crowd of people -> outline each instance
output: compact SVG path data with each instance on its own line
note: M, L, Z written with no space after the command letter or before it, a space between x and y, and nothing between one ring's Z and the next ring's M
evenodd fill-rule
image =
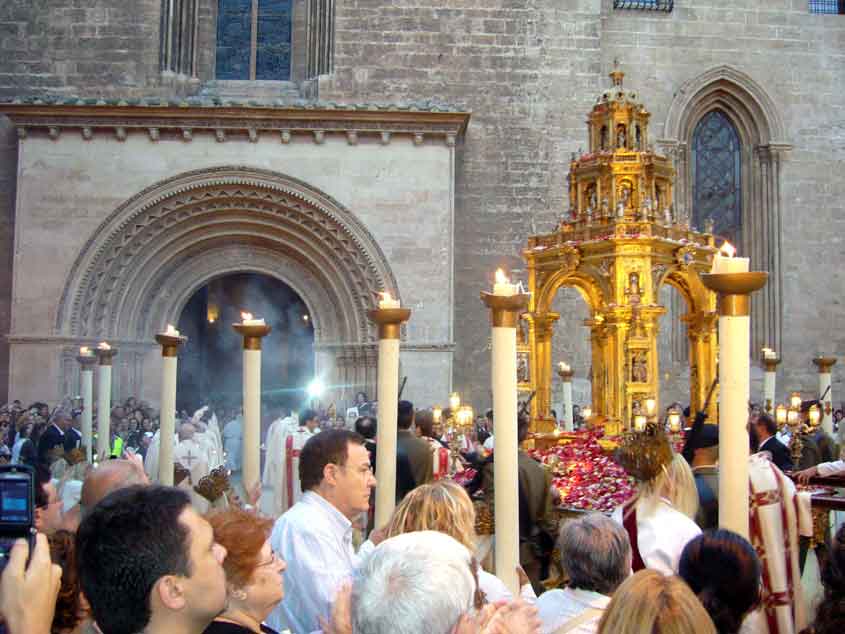
M111 411L111 460L100 460L96 467L67 461L78 448L79 412L67 407L9 405L0 421L8 461L35 467L38 534L32 554L26 541L14 544L0 582L0 613L10 634L82 633L225 634L285 632L338 634L671 633L680 632L833 634L845 626L845 526L832 534L820 563L824 594L814 615L808 614L801 588L794 486L776 463L782 456L767 416L753 411L749 421L750 438L763 453L751 457L751 540L718 527L718 428L697 417L679 454L660 430L621 446L615 458L638 482L637 495L610 514L584 513L558 522L548 472L525 452L519 451L519 589L509 589L490 566L492 494L495 451L491 413L477 421L473 433L447 443L427 412L404 400L398 405L397 505L387 526L372 527L373 490L377 485L377 419L363 404L354 421L315 410L267 412L263 489L201 513L188 490L153 484L143 461L156 436L156 414L133 398ZM237 472L234 442L240 419L235 409L222 414L223 461ZM182 423L207 432L213 412L204 408L193 415L181 414ZM798 471L797 479L838 470L836 459ZM64 488L77 478L80 483L76 505ZM518 420L520 443L528 438L528 420ZM463 469L476 471L474 479L455 477ZM290 462L273 463L273 455L285 455ZM292 472L297 486L284 480Z

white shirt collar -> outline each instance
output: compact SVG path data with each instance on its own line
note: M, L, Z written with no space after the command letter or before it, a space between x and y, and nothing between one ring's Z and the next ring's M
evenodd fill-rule
M52 425L59 433L63 436L65 432L54 422Z
M611 599L611 597L592 591L568 587L562 591L573 601L586 607L598 609L605 609Z
M317 493L310 491L305 491L300 501L307 505L321 510L339 534L352 536L352 526L351 521L338 510L334 505Z

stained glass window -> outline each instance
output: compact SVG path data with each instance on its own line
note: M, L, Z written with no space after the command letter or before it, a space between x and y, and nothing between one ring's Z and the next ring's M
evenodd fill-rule
M292 0L218 0L216 75L217 79L240 80L288 80L290 76L292 15Z
M614 0L614 9L629 9L652 10L671 12L673 8L674 0Z
M809 0L809 9L810 13L825 14L841 14L845 13L845 2L842 0Z
M713 233L736 244L740 243L742 214L741 163L741 146L738 132L728 117L721 110L713 110L702 118L695 129L693 137L692 165L693 179L693 223L700 229L704 229L710 220L713 224Z

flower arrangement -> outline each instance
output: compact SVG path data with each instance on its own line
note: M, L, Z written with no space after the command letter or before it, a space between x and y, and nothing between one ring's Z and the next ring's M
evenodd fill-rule
M617 444L610 438L603 438L601 431L583 431L568 435L566 444L559 444L544 450L532 450L529 454L552 471L552 485L558 494L559 505L563 508L592 511L609 512L632 497L636 490L635 480L620 466L613 459L608 451Z

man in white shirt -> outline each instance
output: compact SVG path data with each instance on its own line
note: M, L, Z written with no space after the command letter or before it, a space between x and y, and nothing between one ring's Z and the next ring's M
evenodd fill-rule
M543 634L561 633L578 634L592 634L596 632L604 610L610 601L610 597L630 573L632 556L629 538L625 529L616 522L599 513L595 513L563 523L557 543L561 558L561 563L569 581L568 587L544 592L537 601Z
M274 553L288 563L284 578L285 598L267 620L268 625L279 632L288 626L295 634L307 634L320 629L319 617L329 620L332 605L339 587L350 578L359 561L359 556L373 548L372 542L365 543L356 555L352 542L352 522L368 510L371 491L376 484L363 438L358 434L345 430L328 430L313 436L305 444L301 452L298 472L303 495L300 501L276 521L270 540Z
M845 461L839 460L831 462L823 462L804 470L796 472L793 475L799 482L805 484L809 482L810 478L815 476L826 477L837 476L841 477L845 476Z

